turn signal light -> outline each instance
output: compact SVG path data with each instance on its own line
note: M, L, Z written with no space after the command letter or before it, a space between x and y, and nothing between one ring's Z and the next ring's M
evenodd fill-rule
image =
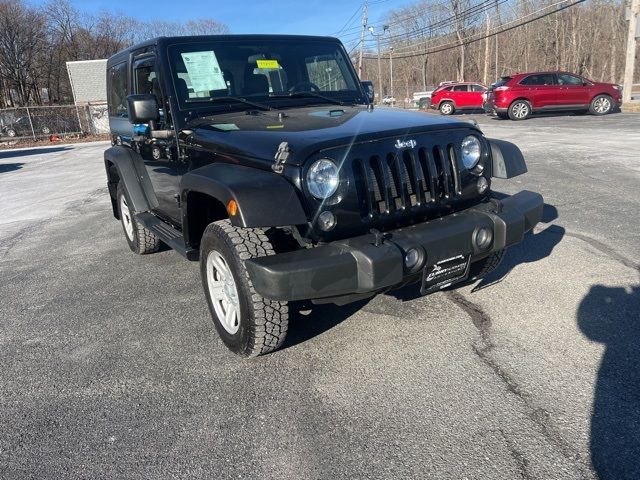
M233 199L231 199L227 204L227 211L230 216L234 216L236 215L238 211L238 207L237 202Z

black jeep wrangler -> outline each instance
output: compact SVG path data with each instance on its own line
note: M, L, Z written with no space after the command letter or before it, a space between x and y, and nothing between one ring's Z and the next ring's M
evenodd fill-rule
M508 142L486 139L477 127L467 122L390 108L374 108L372 84L359 81L344 47L337 39L324 37L244 35L161 38L148 41L114 55L108 62L108 96L112 145L104 156L114 215L121 220L129 246L138 255L157 251L163 242L190 260L199 260L205 294L217 331L230 350L249 357L272 351L284 342L288 324L288 301L344 304L419 281L423 295L466 279L482 277L497 266L507 246L517 243L542 218L542 196L527 190L501 200L491 197L491 177L509 178L527 171L520 150Z

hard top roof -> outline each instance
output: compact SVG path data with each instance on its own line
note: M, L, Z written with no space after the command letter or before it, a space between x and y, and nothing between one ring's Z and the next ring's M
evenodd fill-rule
M156 46L163 48L171 44L214 41L253 40L261 41L272 40L287 40L293 42L308 40L322 40L326 41L341 42L336 37L324 36L296 35L272 34L226 34L224 35L208 35L186 36L156 37L134 45L127 48L115 54L108 59L108 66L118 63L126 59L131 51L142 49L149 46Z

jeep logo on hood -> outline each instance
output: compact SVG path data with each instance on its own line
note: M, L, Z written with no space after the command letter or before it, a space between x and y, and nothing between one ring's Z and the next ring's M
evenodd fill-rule
M396 149L407 148L413 148L417 145L416 141L412 139L408 140L404 140L397 139L395 145Z

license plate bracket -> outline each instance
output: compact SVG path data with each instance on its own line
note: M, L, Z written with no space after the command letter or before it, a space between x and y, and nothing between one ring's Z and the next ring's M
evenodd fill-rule
M425 267L423 271L421 290L421 294L424 295L440 290L454 283L460 282L468 277L470 262L470 254L464 255L460 254L440 261L433 265Z

